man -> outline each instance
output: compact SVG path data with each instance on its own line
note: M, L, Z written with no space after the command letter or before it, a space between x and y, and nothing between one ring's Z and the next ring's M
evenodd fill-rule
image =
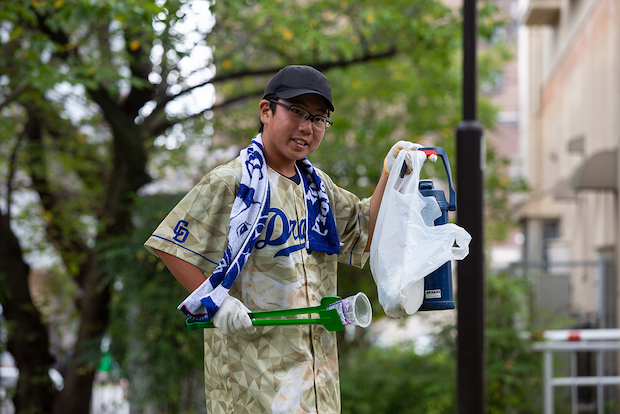
M267 86L259 107L261 125L258 134L238 158L211 171L180 202L145 243L146 248L160 257L178 281L192 293L179 308L194 320L212 320L218 329L205 330L205 385L208 413L340 413L340 400L336 336L319 325L253 327L247 312L254 311L317 306L323 296L336 296L337 261L361 267L365 264L387 175L384 171L372 197L361 201L353 194L336 186L326 174L312 167L307 157L315 151L332 122L328 117L334 109L329 81L322 73L308 66L287 66L276 74ZM414 149L417 144L399 142L384 160L387 171L401 148Z

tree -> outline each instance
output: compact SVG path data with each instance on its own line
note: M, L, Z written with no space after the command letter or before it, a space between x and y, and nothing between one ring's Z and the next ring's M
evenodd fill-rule
M134 225L132 213L139 190L157 174L152 165L169 165L189 142L199 140L209 148L242 143L256 128L255 106L269 77L288 63L309 64L327 73L338 99L335 128L318 163L346 186L347 182L364 195L380 173L380 157L396 139L425 140L428 145L450 135L458 117L458 78L459 14L434 0L376 2L372 1L322 0L311 2L236 2L117 0L93 1L79 0L7 0L0 11L0 86L2 115L0 119L3 187L0 226L0 296L9 333L6 347L15 357L20 376L14 399L18 412L87 413L101 339L108 328L116 275L106 273L106 254L112 242L120 243L131 234ZM47 320L30 298L28 283L30 270L24 238L18 230L40 223L44 236L28 249L46 245L58 257L59 279L71 295L77 310L76 339L66 363L64 390L56 392L47 376L48 368L64 358L58 349L50 348ZM31 216L14 208L29 190L37 194ZM486 13L489 35L498 24L493 7L480 10Z

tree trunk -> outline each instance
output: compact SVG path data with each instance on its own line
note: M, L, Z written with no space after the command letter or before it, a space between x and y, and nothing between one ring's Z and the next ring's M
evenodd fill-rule
M99 270L94 253L90 253L88 258L82 269L83 293L77 302L80 313L80 322L77 340L72 357L68 364L64 388L54 403L53 414L88 414L90 410L91 395L94 377L101 358L100 346L101 340L109 322L109 314L110 288L109 283L105 283L105 278Z
M77 267L80 271L73 277L79 288L76 304L80 314L77 339L65 373L63 390L59 393L52 388L47 371L54 361L48 350L48 336L39 314L32 304L27 284L29 268L23 261L23 255L18 241L9 229L9 217L2 216L0 270L7 275L9 282L5 297L0 298L6 306L7 319L14 324L9 336L9 350L15 357L20 373L19 389L15 401L23 412L65 414L89 414L93 382L101 358L100 343L109 323L110 284L113 278L104 274L99 265L98 250L90 248L84 243L78 231L71 226L72 219L68 213L62 193L57 192L51 183L47 157L48 149L43 138L46 127L46 119L34 105L28 105L28 120L25 131L28 137L28 158L34 188L40 196L42 207L50 214L47 226L47 239L56 247L68 268ZM130 119L118 115L120 109L112 103L100 98L106 111L115 114L113 125L113 163L106 179L106 189L99 219L100 228L95 245L100 246L112 240L119 240L131 230L131 210L137 189L149 180L146 171L146 155L143 142ZM41 373L45 374L45 381L34 377ZM28 341L36 341L33 347Z
M57 393L48 374L54 360L49 351L49 340L47 331L41 320L41 315L33 304L28 285L30 267L23 261L23 253L17 239L10 226L8 216L0 214L0 283L3 287L0 291L0 299L3 305L3 311L9 326L7 349L12 354L19 369L19 377L15 395L13 399L17 414L25 413L38 414L51 413L53 399Z
M78 279L84 295L76 302L81 315L79 332L72 361L65 379L65 388L57 399L54 405L54 414L88 414L94 377L101 355L99 346L103 335L108 326L110 315L109 307L112 276L103 274L100 270L95 252L90 251L87 260L82 266ZM123 116L121 109L99 91L89 91L103 110L104 115L112 127L113 139L113 166L107 179L104 208L99 218L102 227L96 241L98 245L114 240L122 243L122 238L132 230L131 215L134 198L139 188L150 180L146 170L146 152L140 131L129 117Z

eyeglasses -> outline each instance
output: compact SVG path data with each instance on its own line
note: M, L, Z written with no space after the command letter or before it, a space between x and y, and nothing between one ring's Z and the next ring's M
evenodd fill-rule
M314 115L310 114L307 110L301 107L294 105L288 105L272 99L269 101L284 107L288 109L288 113L292 120L300 122L300 123L311 118L311 122L314 127L319 130L326 130L333 125L333 121L329 118L321 115Z

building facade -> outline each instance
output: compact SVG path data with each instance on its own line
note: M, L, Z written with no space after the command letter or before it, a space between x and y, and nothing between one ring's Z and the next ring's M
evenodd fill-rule
M524 266L540 270L538 303L572 317L574 327L591 328L618 328L620 319L619 309L620 215L618 197L620 174L618 151L620 144L620 0L520 0L519 10L521 26L519 38L520 74L520 143L523 171L531 191L519 206L517 214L523 228L525 239L523 254Z

